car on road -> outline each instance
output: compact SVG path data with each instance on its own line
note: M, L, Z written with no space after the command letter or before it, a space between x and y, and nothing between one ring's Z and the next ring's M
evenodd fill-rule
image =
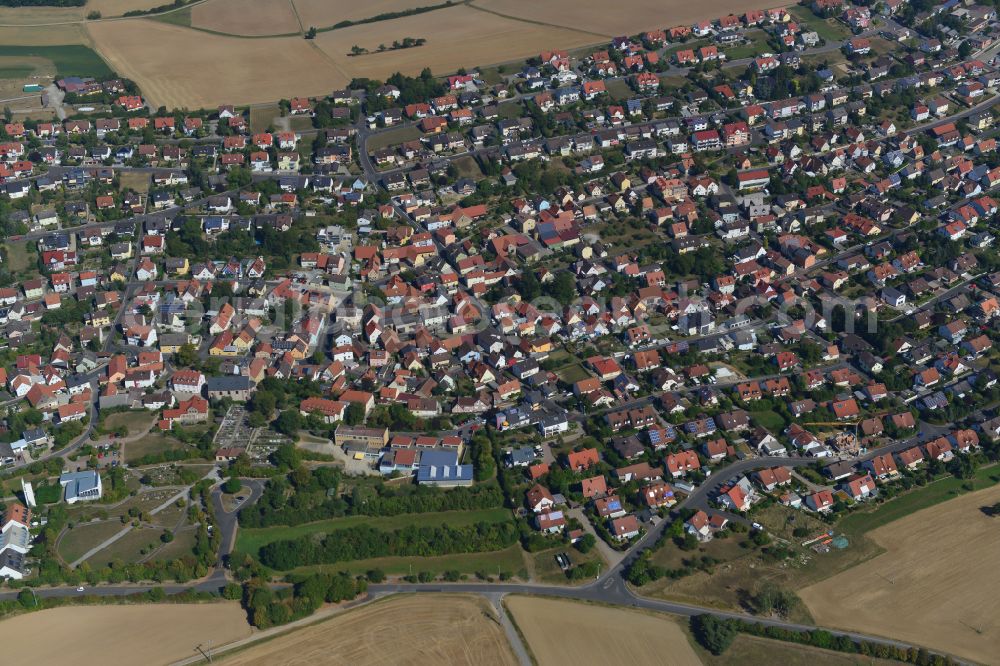
M78 592L82 592L86 589L82 586L80 586L76 588L77 593Z

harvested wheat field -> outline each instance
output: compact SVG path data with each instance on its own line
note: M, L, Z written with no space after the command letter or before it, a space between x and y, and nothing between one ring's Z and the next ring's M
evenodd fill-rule
M191 8L192 26L235 35L257 36L266 35L279 35L299 32L300 27L291 4L290 0L211 0Z
M349 79L308 41L299 37L247 39L214 35L146 19L90 23L88 28L102 56L122 75L135 81L154 106L164 105L170 108L210 108L222 104L247 104L297 96L325 95L347 83Z
M162 0L87 0L85 7L86 12L95 11L100 11L103 17L114 17L124 15L126 12L138 10L146 11L165 4L170 4Z
M886 552L866 562L802 590L799 595L807 605L817 624L872 633L937 649L983 663L996 663L1000 650L1000 570L996 565L1000 544L1000 518L986 516L979 508L1000 501L1000 485L965 495L919 511L868 533Z
M56 664L65 662L69 654L75 664L100 664L104 666L163 665L195 655L195 646L210 642L215 647L249 636L251 632L245 613L237 602L205 604L180 604L74 607L63 607L22 615L0 622L0 631L5 637L17 636L17 640L4 640L4 663Z
M291 0L304 26L314 26L318 28L329 27L346 20L355 21L393 12L398 12L420 7L442 4L445 0L367 0L363 3L352 0Z
M594 605L578 602L535 597L510 596L505 601L539 666L572 666L580 664L627 664L631 666L658 666L664 664L675 666L697 666L701 663L680 626L668 616Z
M704 0L695 4L678 0L621 0L612 6L596 2L578 2L571 0L473 0L473 7L478 7L507 16L548 25L590 32L610 38L619 35L636 33L717 18L731 13L740 14L748 10L786 6L796 4L788 0L764 3L759 0Z
M83 19L85 15L84 8L80 7L0 7L0 24L7 25L27 25L51 23L59 23L69 21L78 21Z
M423 14L320 33L314 42L343 69L356 77L384 78L397 71L413 75L428 67L437 75L449 74L461 67L469 68L536 55L542 50L556 46L572 48L594 43L598 39L592 34L528 24L484 13L462 5ZM381 44L389 45L406 37L423 38L428 42L421 47L350 57L346 55L354 44L373 51Z
M41 27L0 27L0 45L9 46L52 46L78 44L87 44L86 36L80 25L67 24Z
M226 665L263 666L311 666L316 664L362 666L409 664L423 666L431 664L517 665L516 661L501 627L493 620L495 612L482 598L462 595L410 595L394 597L371 604L251 647L228 658L217 660Z

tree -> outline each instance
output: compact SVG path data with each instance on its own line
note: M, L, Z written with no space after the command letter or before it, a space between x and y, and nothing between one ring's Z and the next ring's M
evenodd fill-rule
M226 481L223 485L223 492L230 494L234 494L238 492L242 489L242 484L241 480L237 477L233 476L226 480Z
M550 292L562 305L567 305L576 297L576 288L574 275L569 271L560 271L554 281Z
M288 409L281 412L274 424L275 429L279 432L288 436L295 437L300 429L303 427L303 418L297 408L295 409Z
M352 426L364 423L365 417L365 411L364 406L359 403L352 402L348 406L345 412L345 417L344 419L347 424Z
M691 622L692 631L700 644L715 655L720 655L726 651L732 643L737 633L736 628L730 620L721 619L709 614L703 614L692 617Z
M198 365L199 361L198 353L196 347L190 343L186 343L179 348L174 357L175 366L194 367Z
M314 39L317 33L317 29L313 26L311 26L305 34L305 39L310 40Z
M17 598L22 607L29 608L37 606L37 600L34 591L30 588L24 588L18 593Z
M587 533L576 542L575 546L580 552L585 554L591 551L596 544L596 538L593 534Z

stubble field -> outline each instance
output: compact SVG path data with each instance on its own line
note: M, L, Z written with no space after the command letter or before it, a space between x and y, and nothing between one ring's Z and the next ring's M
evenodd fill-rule
M252 36L285 34L298 32L300 27L290 0L212 0L191 8L192 26L230 34Z
M342 664L346 666L411 664L415 666L430 664L477 664L495 666L512 666L517 663L502 628L494 621L495 613L482 598L456 595L412 595L393 597L286 634L218 661L228 666L302 666L318 664Z
M100 664L104 666L163 665L195 655L196 646L210 642L214 647L247 637L251 632L244 612L236 602L204 604L177 604L121 606L64 607L17 616L0 623L0 631L9 639L4 641L4 663L56 664L65 662L69 654L74 664Z
M363 3L352 0L291 0L304 26L313 26L318 28L329 27L346 20L355 21L370 18L387 13L404 11L415 8L442 4L445 0L367 0Z
M298 37L255 39L219 36L145 19L125 21L91 23L88 28L101 54L120 74L137 82L146 97L156 106L164 105L170 108L209 108L222 104L244 104L290 97L324 95L346 84L348 78L308 41ZM157 44L157 48L150 49L148 44Z
M996 555L1000 550L1000 519L985 515L980 509L1000 501L1000 485L984 490L967 494L902 518L870 532L868 536L884 548L886 552L855 567L802 590L799 594L818 624L873 633L934 648L983 663L995 663L1000 650L1000 618L997 614L997 597L1000 590L1000 571L996 566Z
M383 78L397 71L414 76L427 66L436 74L448 74L462 67L472 69L481 65L509 61L534 55L547 48L560 47L572 49L599 41L595 35L571 30L542 26L504 18L462 5L403 18L355 26L318 34L315 42L340 68L355 77ZM389 45L406 37L427 39L425 46L352 57L346 55L354 44L373 52L382 44Z
M534 597L510 596L505 601L539 666L558 666L576 664L628 664L632 666L650 666L668 663L672 666L697 666L701 663L680 626L670 617L577 602Z
M763 4L758 0L705 0L696 3L675 1L666 3L656 0L623 0L612 5L597 2L583 3L570 0L473 0L473 6L526 21L532 21L554 26L589 32L609 38L625 34L632 34L679 25L687 25L701 20L712 19L732 13L740 14L749 10L786 6L796 4L787 0L780 0L774 3Z

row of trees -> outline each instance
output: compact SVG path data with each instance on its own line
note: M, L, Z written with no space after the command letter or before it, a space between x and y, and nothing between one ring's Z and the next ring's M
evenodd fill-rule
M692 617L691 629L700 644L714 654L719 655L725 652L739 633L806 645L818 648L883 659L888 659L925 666L948 666L955 663L951 658L931 653L923 648L909 648L864 640L856 641L845 635L836 635L824 630L799 631L764 625L744 620L720 618L713 615L705 614Z
M429 556L502 550L516 543L519 535L515 523L489 523L481 522L470 526L455 528L446 525L421 527L411 526L392 531L382 531L365 525L334 531L317 539L315 535L308 535L297 539L274 542L263 547L260 552L261 563L274 569L287 570L314 564L326 564L391 556Z
M503 505L504 498L500 488L493 484L443 490L419 486L390 487L380 484L374 485L358 484L348 496L339 496L340 472L337 468L319 467L311 470L299 466L287 478L276 477L269 480L260 500L254 505L240 512L240 524L247 528L281 525L295 525L331 517L350 515L390 516L405 514L498 508Z
M248 582L242 587L242 603L252 624L261 629L283 624L310 615L324 603L335 603L354 598L366 591L368 582L363 578L354 579L345 573L331 574L313 574L292 581L294 586L272 590L264 579L255 579ZM238 599L239 586L226 587L225 596Z

